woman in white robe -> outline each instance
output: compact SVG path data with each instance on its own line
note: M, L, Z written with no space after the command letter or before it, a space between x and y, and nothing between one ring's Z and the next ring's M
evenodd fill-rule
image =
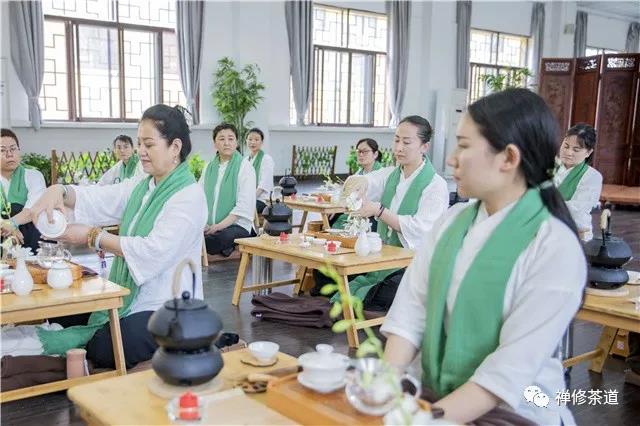
M127 135L118 135L113 142L113 149L118 161L115 165L105 172L98 182L98 185L108 185L120 182L131 178L138 181L146 177L142 164L139 160L139 155L135 152L132 139Z
M429 148L429 142L433 133L429 122L421 116L409 116L401 120L396 130L394 138L394 153L398 166L383 168L364 175L368 183L368 190L362 206L354 215L378 220L377 231L384 243L410 249L416 249L428 231L448 207L448 192L445 180L435 172L426 154ZM396 290L404 272L403 268L398 270L377 271L351 278L349 284L351 293L363 299L366 310L386 311L392 303ZM328 281L319 273L315 273L317 292Z
M262 150L264 139L264 133L258 128L253 128L248 131L246 138L246 142L250 152L247 159L254 169L257 184L256 191L256 212L261 215L268 202L270 194L273 189L274 173L275 164L273 158Z
M586 278L586 264L573 221L550 177L559 138L555 118L540 97L525 89L511 89L482 98L470 106L457 129L457 148L448 159L461 195L479 201L454 206L436 225L418 250L401 283L395 300L380 331L387 336L385 359L402 370L422 351L423 382L436 394L431 396L435 407L443 409L445 418L457 424L483 420L507 418L506 423L571 424L573 420L569 410L555 401L556 392L565 389L562 361L555 357L558 344L580 305ZM534 398L525 401L524 392L529 386Z
M40 171L22 165L20 147L17 135L9 129L1 128L0 156L0 200L1 214L0 231L3 237L14 236L23 246L31 248L34 254L38 248L38 242L40 238L40 233L31 222L30 208L41 195L46 187L44 177Z
M559 150L559 166L554 177L554 181L563 197L578 228L580 236L583 241L589 241L593 238L591 210L598 205L601 192L603 179L601 174L589 165L596 143L596 131L591 125L579 123L568 130Z
M220 254L224 256L229 256L235 248L234 239L249 237L253 229L253 223L256 200L256 177L252 165L237 152L237 129L232 124L224 123L214 127L213 134L214 145L217 151L213 159L204 170L199 181L204 190L207 200L207 223L204 230L206 249L207 253L213 255Z
M190 172L186 160L191 148L188 126L181 110L163 105L156 105L146 110L141 119L138 130L141 163L149 177L139 182L131 179L110 186L76 186L54 185L48 189L32 209L35 218L42 210L50 214L53 209L73 209L77 223L69 225L59 240L73 244L86 244L97 250L104 250L117 255L109 278L119 284L128 286L133 295L132 300L125 300L126 309L121 314L120 324L127 368L151 358L157 346L147 329L147 322L152 313L173 297L173 277L177 267L186 258L196 265L194 284L191 271L184 267L181 277L181 289L192 293L195 283L195 298L203 299L201 264L202 230L206 222L206 203L204 194ZM108 324L103 324L86 344L87 355L98 367L113 367L114 363ZM96 321L85 314L51 320L67 327L74 325L95 325ZM46 354L62 350L62 344L45 344L58 338L39 333ZM128 271L126 283L113 279L116 262L123 262L123 268ZM97 227L115 222L121 223L120 235L112 235ZM144 225L150 230L143 235L139 231ZM59 331L64 333L75 328ZM162 195L163 201L156 203Z

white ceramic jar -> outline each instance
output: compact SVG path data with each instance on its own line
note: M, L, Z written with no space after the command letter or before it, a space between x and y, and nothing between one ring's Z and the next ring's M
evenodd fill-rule
M379 234L376 232L369 232L367 233L367 237L369 244L371 253L377 253L381 251L382 247L382 241Z
M70 287L73 281L72 273L70 268L66 262L62 261L56 261L48 271L47 276L47 281L48 285L54 289L62 289Z

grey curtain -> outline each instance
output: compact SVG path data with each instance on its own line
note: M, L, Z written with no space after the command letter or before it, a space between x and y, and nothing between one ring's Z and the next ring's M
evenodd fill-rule
M290 72L292 80L292 89L297 119L297 125L302 126L306 115L311 97L313 69L313 30L312 26L313 20L313 5L311 0L304 0L300 1L285 1L285 15L290 56Z
M193 119L193 124L199 124L199 108L196 102L197 92L199 88L199 83L202 52L203 16L204 2L199 0L177 0L176 5L177 19L176 28L178 57L181 83L187 102L187 108L191 112Z
M458 0L456 6L456 22L457 26L456 47L456 88L468 88L469 65L470 49L470 30L472 8L471 1L462 0Z
M576 17L575 31L574 38L574 57L582 57L586 55L587 34L588 14L583 11L578 11Z
M388 104L391 114L391 119L389 127L396 127L400 119L406 88L407 82L409 42L409 23L410 9L411 5L409 1L402 1L395 0L386 2L386 10L388 18L388 31L387 35L388 51L387 69L389 97Z
M41 125L41 112L39 104L39 95L43 79L44 67L44 36L43 31L44 21L41 1L10 1L9 6L10 36L11 44L11 58L18 77L28 96L29 118L34 129L39 129Z
M545 6L543 2L535 2L533 5L531 19L531 33L534 45L533 48L531 66L534 75L532 81L534 83L538 82L538 77L540 65L540 61L543 56L544 33L545 21Z
M627 34L625 48L626 53L640 53L640 22L633 22L629 24L629 28Z

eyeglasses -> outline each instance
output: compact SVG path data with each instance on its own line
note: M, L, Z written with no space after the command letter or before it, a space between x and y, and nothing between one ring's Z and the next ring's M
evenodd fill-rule
M9 153L13 154L20 150L18 146L12 146L7 149L3 148L0 149L0 153L5 156L8 152Z
M357 154L362 155L363 155L373 152L372 150L357 150Z

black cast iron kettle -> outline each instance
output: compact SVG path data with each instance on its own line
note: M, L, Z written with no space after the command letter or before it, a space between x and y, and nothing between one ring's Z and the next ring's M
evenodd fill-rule
M195 291L195 264L190 260L186 259L176 267L173 282L174 299L168 301L149 318L148 329L160 347L156 351L152 359L152 366L154 370L165 382L176 385L194 385L206 382L216 376L223 364L221 356L214 344L222 329L222 323L218 315L202 300L191 298ZM192 269L192 294L187 291L180 293L180 279L183 268L187 265Z
M602 213L600 222L601 234L601 238L595 238L584 244L585 253L589 262L588 279L592 288L601 289L615 289L624 285L629 279L627 271L622 268L632 257L632 251L628 244L620 238L612 236L610 229L611 213L609 209L605 209Z

